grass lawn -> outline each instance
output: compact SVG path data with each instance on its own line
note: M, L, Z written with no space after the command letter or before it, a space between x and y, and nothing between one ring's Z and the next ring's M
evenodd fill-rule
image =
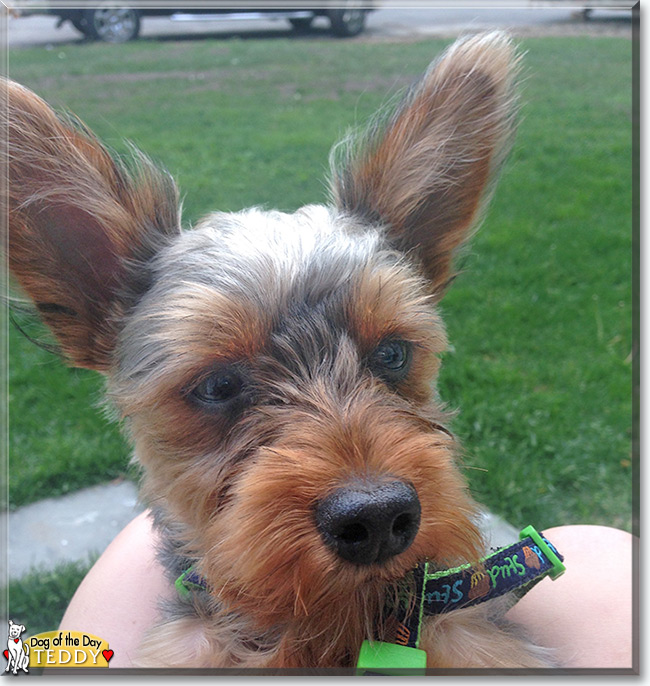
M632 528L632 295L632 130L631 43L621 38L570 38L524 39L523 115L516 144L486 221L463 260L463 272L442 304L452 346L444 359L440 394L460 411L453 426L463 442L468 477L477 499L518 526L532 523L541 528L566 523L597 523ZM213 209L235 210L254 204L289 210L324 198L328 149L351 124L363 122L395 89L411 82L447 42L379 43L271 39L263 40L142 41L121 46L83 44L11 52L9 74L57 106L73 110L109 144L124 152L124 136L161 162L175 175L183 192L186 223ZM91 372L66 369L52 356L10 331L10 499L13 506L113 478L127 471L128 448L116 429L94 408L101 395L101 380Z
M12 581L9 586L10 614L13 621L19 621L27 627L26 635L32 635L57 629L69 601L90 568L90 562L71 562L61 564L51 570L35 570L18 580Z

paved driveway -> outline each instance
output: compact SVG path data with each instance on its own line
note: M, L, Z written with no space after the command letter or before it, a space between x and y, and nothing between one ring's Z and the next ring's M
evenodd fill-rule
M402 39L415 38L430 35L451 36L464 31L492 28L505 28L517 33L579 33L588 32L609 33L630 32L630 11L617 12L597 10L587 22L576 16L575 9L533 6L529 8L484 9L379 9L368 16L367 29L360 40ZM147 17L142 22L142 37L153 39L160 37L184 40L205 36L224 36L263 37L292 35L286 20L274 20L174 22L167 18ZM43 15L9 18L7 23L9 47L45 46L82 41L81 35L68 22L56 29L57 18ZM316 31L312 38L329 38L327 19L319 18L315 24Z

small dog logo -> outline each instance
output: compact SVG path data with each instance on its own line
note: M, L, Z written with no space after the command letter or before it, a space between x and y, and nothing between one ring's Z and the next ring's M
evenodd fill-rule
M7 643L7 649L3 652L8 662L6 667L5 672L12 671L14 675L18 675L18 670L22 670L28 674L29 658L29 647L24 643L20 637L27 627L21 624L14 624L12 620L9 620L9 627Z

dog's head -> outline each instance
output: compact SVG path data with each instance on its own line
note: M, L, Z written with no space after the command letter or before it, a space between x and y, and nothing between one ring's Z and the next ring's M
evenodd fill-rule
M497 33L456 42L430 69L393 114L374 126L359 144L346 143L335 150L331 206L307 206L292 214L256 210L209 216L191 231L181 232L174 183L141 157L130 170L117 163L91 135L58 119L44 102L18 85L8 85L10 266L73 364L100 370L107 376L108 392L133 437L137 460L143 465L145 493L181 524L187 546L213 590L231 608L249 613L263 626L303 616L335 617L358 612L358 599L373 596L424 557L442 565L478 556L479 536L473 520L473 506L455 464L454 444L433 386L447 337L435 306L452 277L451 258L475 224L512 133L514 54L509 41Z
M9 620L9 627L8 636L10 639L14 639L19 638L21 634L25 631L25 626L20 624L16 624L11 620Z

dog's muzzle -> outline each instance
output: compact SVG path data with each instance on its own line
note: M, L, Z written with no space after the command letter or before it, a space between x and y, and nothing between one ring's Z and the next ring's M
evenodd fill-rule
M415 538L419 527L421 510L417 493L411 485L401 481L381 482L363 481L339 488L316 505L315 516L318 529L325 543L344 560L359 565L380 564L405 551Z

